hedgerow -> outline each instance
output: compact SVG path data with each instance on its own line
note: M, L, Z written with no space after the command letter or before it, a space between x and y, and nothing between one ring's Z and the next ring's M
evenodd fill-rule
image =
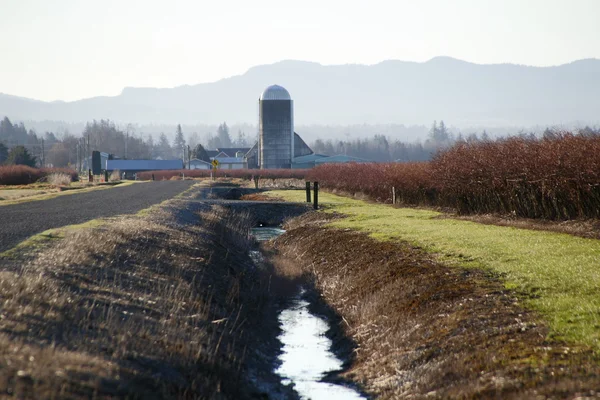
M308 174L307 178L319 182L323 188L353 193L362 193L377 201L390 203L394 186L398 202L409 205L421 205L453 208L462 214L483 213L496 213L511 214L522 217L552 219L600 218L600 137L575 135L568 133L560 133L551 138L536 139L524 138L511 138L490 142L461 142L446 150L439 152L430 162L418 163L356 164L330 164L317 167Z
M29 184L37 182L41 179L53 174L67 174L71 176L72 181L78 181L78 175L76 171L68 168L34 168L22 165L11 165L9 166L0 166L0 185L16 185Z

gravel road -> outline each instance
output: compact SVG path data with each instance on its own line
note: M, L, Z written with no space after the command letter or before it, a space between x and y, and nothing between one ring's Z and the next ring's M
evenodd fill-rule
M0 252L7 250L31 236L49 229L57 228L68 225L81 223L98 218L134 213L171 198L184 191L193 185L196 181L157 181L155 182L138 183L128 186L62 196L46 200L34 201L12 205L0 206Z

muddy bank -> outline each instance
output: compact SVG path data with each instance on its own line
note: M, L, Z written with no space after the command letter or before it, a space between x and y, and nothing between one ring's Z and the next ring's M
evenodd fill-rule
M519 298L504 288L500 277L472 269L449 268L438 263L422 250L405 243L378 242L361 233L337 230L323 226L330 215L312 213L291 221L286 227L288 232L275 241L275 248L284 258L300 265L338 317L337 329L352 340L341 347L352 354L350 368L340 376L358 383L376 398L574 398L580 396L595 397L600 383L599 359L587 349L547 339L547 331L538 315L524 309Z
M230 208L225 204L197 201L207 197L203 189L157 207L145 215L117 218L104 225L67 232L66 236L28 254L21 254L10 260L0 260L0 300L2 304L0 323L0 395L22 398L138 398L148 399L173 398L240 399L267 398L294 399L296 394L282 384L273 370L279 345L276 339L279 329L277 318L279 294L272 290L275 281L271 269L257 269L247 252L254 244L247 232L260 220L279 223L288 215L298 215L299 210L273 212L259 208L253 213L249 207Z

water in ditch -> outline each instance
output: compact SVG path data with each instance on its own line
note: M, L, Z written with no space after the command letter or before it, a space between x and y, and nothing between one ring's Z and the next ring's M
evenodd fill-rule
M289 307L281 312L279 316L282 332L278 338L283 343L282 354L278 357L281 364L275 372L282 377L284 384L293 384L296 391L302 399L310 399L315 400L324 399L328 400L345 399L360 399L365 398L353 389L340 385L321 381L327 374L341 369L343 362L331 351L332 341L324 335L330 327L325 319L314 315L308 311L309 302L303 299L304 288L300 294L293 298ZM259 241L265 241L276 237L286 232L278 228L270 228L260 227L252 229L251 234ZM250 254L256 263L261 261L260 253Z

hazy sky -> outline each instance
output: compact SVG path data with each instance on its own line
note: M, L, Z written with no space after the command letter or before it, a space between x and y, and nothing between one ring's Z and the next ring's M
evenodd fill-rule
M0 0L0 92L44 100L71 100L101 95L116 95L126 86L170 87L212 81L243 73L252 66L288 59L314 61L324 64L373 64L388 59L424 61L436 56L445 55L478 63L514 63L543 66L560 64L583 58L600 58L600 0L301 0L188 0Z

